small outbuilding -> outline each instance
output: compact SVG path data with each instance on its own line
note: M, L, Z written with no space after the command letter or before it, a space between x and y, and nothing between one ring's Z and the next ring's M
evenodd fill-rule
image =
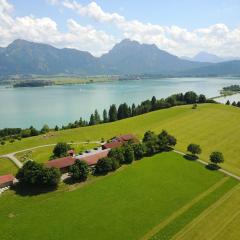
M7 175L0 176L0 188L2 188L12 186L15 178L13 175L9 174Z

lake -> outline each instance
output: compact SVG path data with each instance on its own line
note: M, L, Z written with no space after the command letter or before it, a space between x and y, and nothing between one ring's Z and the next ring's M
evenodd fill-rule
M209 97L213 97L219 95L219 91L222 87L240 83L240 78L162 78L160 79L128 80L122 81L107 82L77 85L52 86L36 88L11 88L4 86L0 86L0 128L9 127L28 127L32 125L37 128L41 128L45 123L52 127L77 120L81 117L88 119L90 114L97 108L101 114L104 108L108 109L111 104L119 104L125 102L129 104L133 103L137 104L144 100L150 98L154 95L158 98L165 98L175 93L184 92L192 90L199 94L202 93ZM240 101L240 94L234 99ZM228 98L219 101L226 102Z

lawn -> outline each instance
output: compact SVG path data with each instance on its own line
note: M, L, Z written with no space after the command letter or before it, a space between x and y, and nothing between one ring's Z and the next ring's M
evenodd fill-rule
M31 159L37 162L42 163L43 163L49 160L51 157L53 153L53 150L54 146L46 146L48 147L43 147L35 149L22 152L16 154L16 156L21 162L25 162L26 160ZM99 146L99 144L89 143L85 143L87 144L73 144L71 145L72 149L74 149L76 153L83 152L86 150L92 149L97 146Z
M223 240L227 239L236 240L240 239L240 231L239 227L240 221L240 188L239 184L234 188L225 196L219 199L213 206L206 210L178 233L173 239L176 240L186 240L190 239L195 240L199 239L204 240L208 240L210 235L212 240Z
M16 174L16 173L18 169L8 158L0 158L0 175L11 174Z
M39 136L22 140L14 143L9 143L0 147L0 154L7 153L22 149L45 144L54 143L61 141L74 141L101 140L102 137L107 139L113 136L130 132L134 133L141 138L146 130L152 130L159 132L163 129L165 129L178 138L178 143L176 149L182 151L186 151L187 145L193 142L201 145L203 151L200 157L204 160L208 161L210 152L218 150L222 151L225 157L225 162L222 167L236 174L240 175L240 148L238 142L240 138L240 109L235 107L218 104L200 104L197 109L192 109L191 106L180 106L157 111L116 122L88 127L56 132L51 136L47 137Z
M160 154L137 161L129 166L124 166L115 173L102 177L98 177L93 181L72 191L54 192L37 196L19 196L10 191L0 198L1 239L8 240L16 239L20 240L37 239L89 239L120 239L139 239L151 233L152 229L157 229L156 233L161 232L163 227L167 227L173 221L179 217L184 218L185 212L195 212L194 204L199 204L197 216L207 207L214 203L216 199L210 200L207 205L201 206L202 200L218 193L218 198L225 194L237 184L236 180L226 177L222 173L208 170L199 163L186 160L181 156L172 152ZM181 229L189 222L184 219Z

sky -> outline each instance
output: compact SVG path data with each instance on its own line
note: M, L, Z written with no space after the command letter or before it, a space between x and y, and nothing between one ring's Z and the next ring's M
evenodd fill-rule
M205 51L211 53L222 56L240 57L240 0L169 0L165 1L161 0L97 0L93 1L83 0L0 0L0 46L4 47L11 43L14 39L23 39L36 42L47 43L59 48L68 47L91 52L93 55L98 56L108 51L117 43L126 38L149 44L155 44L160 48L178 56L192 56L201 51Z

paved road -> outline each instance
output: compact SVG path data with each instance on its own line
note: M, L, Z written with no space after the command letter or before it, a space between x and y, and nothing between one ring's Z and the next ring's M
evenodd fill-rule
M219 171L224 173L225 174L234 178L240 181L240 176L238 176L234 174L223 169L219 169ZM200 159L195 160L201 163L201 164L208 165L208 163ZM186 155L186 153L176 150L173 150L174 152L179 154L182 155Z
M8 158L19 168L20 168L24 165L14 156L18 153L25 152L25 151L29 151L44 147L54 146L57 144L55 143L53 144L48 144L34 147L22 150L7 154L3 155L0 155L0 158ZM99 144L102 142L98 141L90 141L88 142L81 142L67 143L70 144L74 145L79 144L83 144L94 143Z

